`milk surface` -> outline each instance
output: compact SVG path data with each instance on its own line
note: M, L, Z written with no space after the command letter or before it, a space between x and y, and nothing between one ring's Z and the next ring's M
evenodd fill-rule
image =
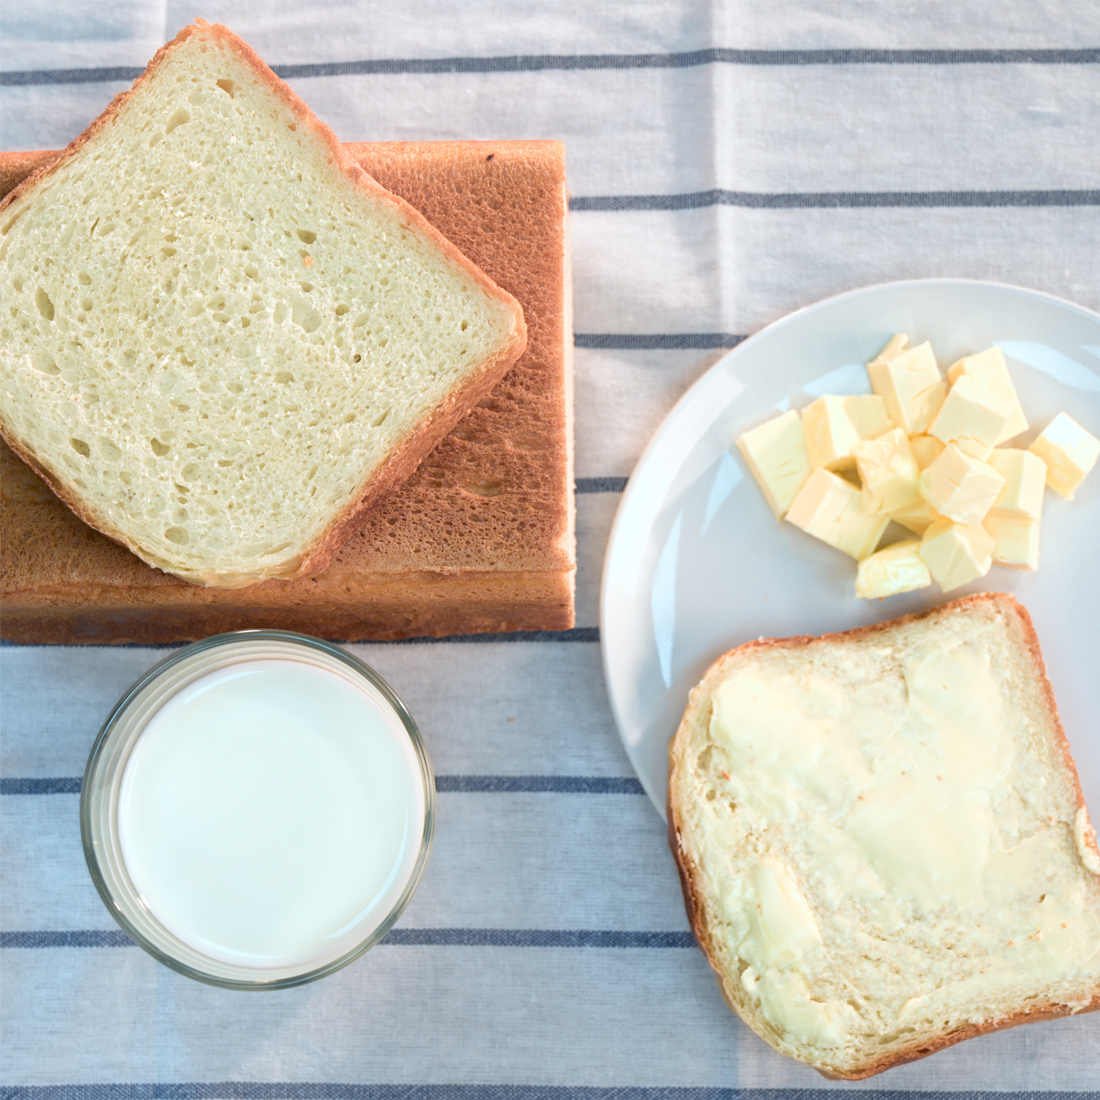
M124 770L118 805L119 840L127 871L147 907L172 933L208 956L238 965L272 967L338 957L380 924L400 896L414 869L425 824L425 799L419 761L400 719L368 684L296 659L266 659L240 662L205 675L177 693L148 721Z

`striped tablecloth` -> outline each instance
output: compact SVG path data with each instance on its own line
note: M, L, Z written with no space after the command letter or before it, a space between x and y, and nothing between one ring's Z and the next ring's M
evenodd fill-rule
M277 994L243 995L201 986L160 967L116 930L89 881L78 840L78 779L96 729L117 697L162 650L3 646L0 762L0 1096L12 1100L127 1100L157 1096L501 1100L692 1100L735 1096L801 1099L838 1088L892 1095L1003 1092L1049 1097L1100 1091L1100 1019L1081 1017L984 1037L859 1086L837 1086L774 1054L726 1011L703 955L692 945L661 819L633 776L609 710L600 667L597 600L601 562L621 489L647 440L685 388L742 336L825 295L884 280L952 274L1028 285L1100 310L1100 6L1081 0L906 2L681 2L246 0L7 0L0 9L0 148L61 147L137 74L158 46L196 16L229 24L281 73L343 140L559 137L569 152L575 285L579 581L577 629L565 634L350 646L391 681L422 725L439 779L439 830L427 877L396 931L360 961L322 982Z

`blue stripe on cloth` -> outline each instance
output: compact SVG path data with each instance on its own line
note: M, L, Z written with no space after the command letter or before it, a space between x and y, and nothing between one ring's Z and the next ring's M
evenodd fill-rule
M670 334L592 333L594 334L574 334L574 346L578 348L605 350L648 350L717 349L732 348L744 340L745 336L725 333L676 333Z
M566 775L476 775L454 774L435 776L436 788L440 793L543 793L620 794L639 795L644 793L641 783L634 777ZM80 776L59 777L0 777L0 795L25 795L80 794L82 781Z
M459 774L436 776L436 790L441 793L555 793L620 794L639 795L644 793L641 783L632 777L568 776L544 775L468 775Z
M789 192L775 193L736 191L715 189L709 191L662 195L629 195L573 196L569 204L571 212L609 212L676 211L723 206L751 209L788 210L804 209L931 208L1075 207L1100 205L1100 190L901 191L879 192Z
M777 66L1014 64L1083 65L1100 63L1100 48L930 49L826 49L780 50L712 48L670 53L524 55L436 58L381 59L276 65L273 70L284 80L366 75L420 75L493 74L549 71L581 71L692 68L715 64L761 67ZM123 66L38 70L16 70L0 73L0 86L18 86L133 81L144 71L142 67Z
M484 947L633 949L681 949L695 947L695 942L691 933L686 931L629 931L590 929L568 930L545 929L413 928L394 928L381 943L393 946L461 946Z
M80 794L82 782L81 776L65 776L63 777L8 777L0 778L0 795L36 795L59 794Z
M597 627L579 627L563 631L525 631L494 633L454 635L441 638L427 637L418 637L382 642L365 642L362 644L406 645L443 643L475 644L505 642L599 643L599 631Z
M504 642L509 643L598 643L600 639L598 627L580 627L562 631L525 631L456 635L441 637L419 637L391 640L364 640L353 643L338 639L329 639L341 644L364 644L393 646L427 644L483 644ZM67 646L63 645L51 645L50 649L77 648L83 650L99 648L108 649L166 649L179 648L191 643L177 642L173 643L133 643ZM15 642L7 639L0 639L0 647L29 648L36 644Z
M486 947L505 948L683 949L695 946L692 934L686 931L643 931L591 929L393 928L378 946ZM0 932L0 949L115 948L135 946L134 941L121 930L45 930Z
M86 929L82 930L57 930L11 931L0 932L0 948L17 949L89 948L114 948L135 946L134 941L125 933L118 929L106 930ZM4 1093L0 1089L0 1098Z
M620 493L624 491L628 480L626 477L597 477L593 478L576 478L575 483L576 494L611 493Z
M0 1087L0 1100L835 1100L838 1090L810 1087L784 1088L687 1086L586 1086L442 1084L361 1084L341 1082L297 1082L224 1081L215 1082L111 1083ZM1015 1093L987 1090L929 1090L871 1089L859 1091L860 1100L1007 1100L1082 1100L1097 1093L1084 1091L1042 1090Z

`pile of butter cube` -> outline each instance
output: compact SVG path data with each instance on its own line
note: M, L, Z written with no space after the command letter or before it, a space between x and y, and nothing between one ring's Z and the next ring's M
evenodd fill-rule
M947 592L985 575L994 563L1037 569L1042 501L1046 485L1069 500L1100 457L1100 441L1065 413L1060 413L1026 449L1004 445L1029 429L1001 349L995 347L961 359L948 369L945 381L928 342L910 348L908 337L898 333L867 366L872 395L820 397L801 412L790 410L742 434L736 444L775 515L858 560L856 595L861 598L877 598L925 587L935 581ZM891 521L917 535L877 549Z

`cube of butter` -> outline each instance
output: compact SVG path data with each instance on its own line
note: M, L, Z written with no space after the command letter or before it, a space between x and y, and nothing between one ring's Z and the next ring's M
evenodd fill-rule
M1001 349L996 346L979 353L965 357L951 366L948 371L948 378L951 383L955 383L960 375L967 374L978 377L1003 398L1005 404L1010 411L1008 419L996 443L1001 444L1027 430L1028 424Z
M891 360L907 348L908 344L908 336L901 333L895 333L889 340L871 362L877 363Z
M917 499L912 503L904 507L896 509L889 513L891 521L921 536L930 524L941 517L925 500L918 495Z
M1073 499L1076 490L1100 457L1100 441L1064 412L1058 415L1031 444L1029 450L1043 459L1047 466L1046 484L1067 499Z
M921 471L928 467L944 450L945 444L935 437L925 434L910 436L909 440L912 453Z
M929 343L924 343L888 356L893 340L879 356L869 362L867 368L873 391L884 399L893 424L911 435L926 432L943 403L947 389Z
M868 511L892 511L912 504L917 498L917 484L920 472L909 443L909 438L902 428L896 428L875 439L860 441L852 448L862 483L864 508Z
M870 513L863 506L861 489L823 467L813 471L790 506L785 519L806 532L858 560L874 550L890 520L886 513Z
M951 387L935 419L927 431L945 443L970 440L986 449L995 446L1010 418L1011 410L1005 398L976 375L961 373Z
M977 442L975 439L963 436L956 440L953 444L970 457L983 462L987 461L994 449L993 447Z
M864 558L858 564L856 583L856 594L858 598L880 598L925 587L933 583L930 572L920 553L920 540L910 539L891 545Z
M1040 519L993 510L981 524L994 540L992 555L994 562L1034 570L1038 569L1039 549Z
M1046 463L1033 452L1014 448L997 448L990 453L987 462L1005 478L1005 484L993 505L994 511L1019 517L1040 518L1047 473Z
M928 527L920 545L920 555L927 565L932 576L946 593L986 574L991 567L994 538L979 524L959 524L942 517Z
M790 410L742 434L736 444L771 509L778 519L782 518L809 475L810 469L801 421L797 412Z
M963 524L979 523L990 510L1006 483L1006 478L989 464L972 458L952 442L928 468L921 472L918 484L918 494L934 509L949 520Z
M853 447L859 440L874 438L889 430L892 426L883 400L873 395L842 396L826 395L812 402L803 412L803 426L807 451L811 468L844 469L854 467Z

